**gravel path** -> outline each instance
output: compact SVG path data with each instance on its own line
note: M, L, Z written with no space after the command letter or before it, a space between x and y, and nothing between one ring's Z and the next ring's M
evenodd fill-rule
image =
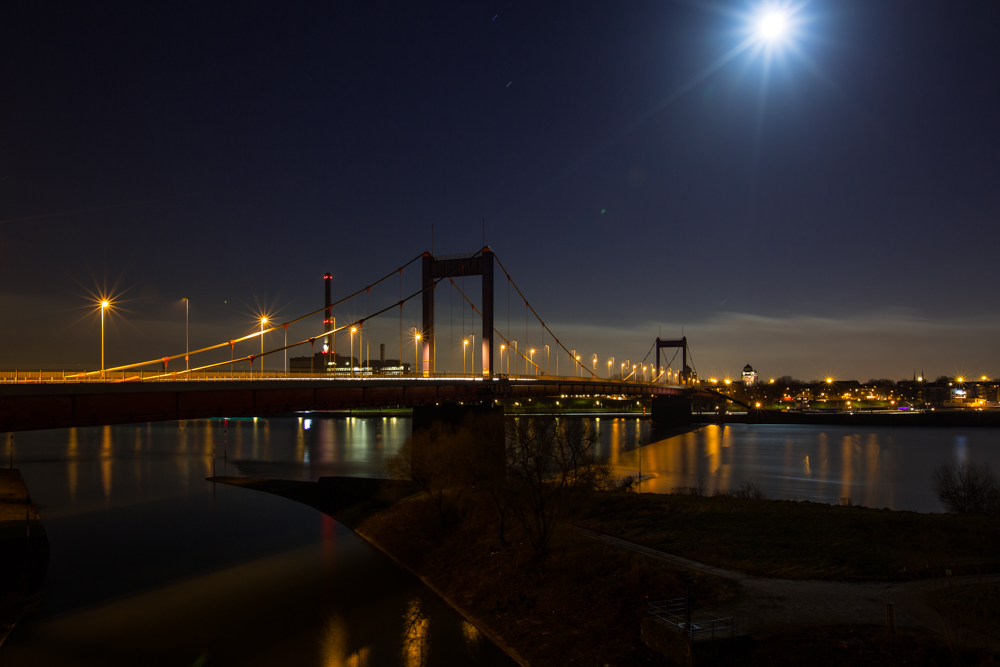
M947 634L944 620L926 602L926 592L940 588L1000 581L1000 575L964 576L895 583L858 583L812 580L795 580L759 577L686 559L606 535L575 527L580 534L682 567L739 582L743 594L723 608L701 610L703 615L714 618L733 617L738 633L767 634L804 627L830 625L885 625L886 602L894 603L897 626L924 628L940 634ZM989 642L993 650L1000 649L1000 642L994 639Z

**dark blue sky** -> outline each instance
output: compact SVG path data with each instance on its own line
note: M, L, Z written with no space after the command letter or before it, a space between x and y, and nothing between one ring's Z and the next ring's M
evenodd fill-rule
M688 335L701 374L737 373L748 360L766 375L902 378L914 372L1000 375L996 254L1000 235L1000 9L996 2L819 0L798 5L793 41L770 56L748 48L709 74L709 68L748 37L748 20L761 4L742 2L415 3L175 4L5 2L1 22L0 262L0 367L98 365L100 320L87 312L86 294L106 285L128 290L108 334L108 365L183 352L183 296L191 297L193 347L248 333L258 305L288 317L322 306L322 273L333 272L339 294L352 292L429 248L432 222L436 254L476 251L485 237L557 335L587 356L640 359L657 333ZM395 319L371 334L398 352ZM398 286L370 296L381 307L398 296ZM404 291L417 288L417 273L404 274ZM364 303L344 308L341 318L364 313ZM447 313L450 293L440 292L438 311ZM404 326L418 323L418 310L406 310ZM497 308L507 308L501 282Z

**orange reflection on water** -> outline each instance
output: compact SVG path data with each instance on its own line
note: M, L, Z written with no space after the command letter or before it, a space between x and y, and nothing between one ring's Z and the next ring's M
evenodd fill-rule
M853 441L853 436L847 435L842 438L841 455L842 459L841 464L842 471L841 482L841 498L851 498L853 479L853 467L854 469L853 457L855 444Z
M67 447L67 472L69 493L71 498L75 500L78 481L78 464L77 457L79 444L78 443L78 429L75 427L69 429L69 435Z
M322 639L321 648L324 667L367 667L370 663L371 648L366 646L352 652L348 652L348 634L345 622L340 616L335 615L330 618L325 634Z
M102 487L106 498L110 498L112 486L112 466L113 462L112 455L113 444L112 439L112 430L111 426L107 425L103 427L101 449L100 455L101 459L101 471Z
M414 598L409 601L403 620L403 634L402 653L404 664L408 667L424 667L427 663L430 651L429 640L429 619L422 613L419 598Z

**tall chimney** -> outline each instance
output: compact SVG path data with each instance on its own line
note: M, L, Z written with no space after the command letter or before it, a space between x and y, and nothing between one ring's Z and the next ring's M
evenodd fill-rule
M324 275L325 291L325 313L323 330L328 331L331 327L332 323L331 302L331 294L332 276L329 272ZM326 349L333 353L333 347L331 341L331 336L327 335L325 338ZM335 356L328 358L336 361Z

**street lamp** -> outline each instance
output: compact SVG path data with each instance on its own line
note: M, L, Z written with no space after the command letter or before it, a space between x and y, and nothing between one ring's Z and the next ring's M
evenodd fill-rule
M593 355L593 360L592 367L596 373L597 366L598 360L598 356L595 352Z
M611 373L611 369L614 361L614 357L610 357L608 361L609 371L609 380L612 379Z
M415 344L415 360L414 369L415 377L417 377L418 369L418 360L419 342L422 338L422 334L413 327L413 332Z
M268 321L268 316L262 316L260 320L261 328L261 348L260 369L261 377L263 377L263 367L264 335L264 328Z
M576 354L575 359L577 363L578 375L578 377L582 377L582 365L578 362L580 362L580 356Z
M182 299L185 303L186 317L186 339L185 370L189 372L189 300L186 296Z
M469 339L463 339L463 376L466 375L466 354L469 342Z
M470 334L470 363L472 375L475 375L475 338L474 334Z
M627 363L623 362L619 365L621 366L620 373L620 380L624 380L625 376L624 371L626 364Z
M351 373L350 377L354 378L354 371L353 348L353 339L354 335L357 331L357 327L352 326L350 330L351 337L350 344L351 344L350 351L350 358L349 362L351 367Z
M110 308L111 304L109 300L105 299L100 302L101 312L101 374L102 380L105 379L105 355L104 351L105 345L104 324L105 320L105 311Z
M529 359L531 363L531 374L534 375L536 374L535 368L533 362L533 354L535 353L535 349L530 349L529 354Z
M550 368L549 360L550 354L550 347L547 343L545 346L546 356L546 374L551 375Z
M502 371L504 368L504 352L507 346L503 344L500 347L500 367ZM509 375L509 360L508 362L507 370Z

